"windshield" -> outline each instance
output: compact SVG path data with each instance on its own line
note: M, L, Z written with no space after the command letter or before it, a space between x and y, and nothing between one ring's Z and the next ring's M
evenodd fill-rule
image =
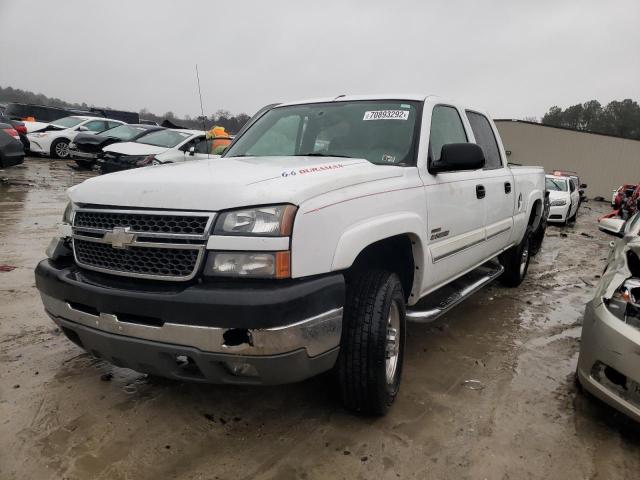
M567 184L566 180L562 179L552 178L547 177L546 180L546 189L550 191L567 191Z
M118 139L125 141L131 140L137 136L147 131L147 129L140 127L135 127L128 125L121 125L103 132L103 135Z
M71 116L67 117L65 117L51 122L52 124L66 128L70 128L75 126L79 124L85 120L85 119L77 117Z
M159 130L145 135L135 142L161 147L170 148L174 147L188 138L191 137L192 134L173 130Z
M274 156L334 156L366 159L375 164L409 165L415 163L416 121L419 116L419 102L381 100L375 101L350 101L297 105L274 108L256 121L226 153L224 157L245 156L269 157Z

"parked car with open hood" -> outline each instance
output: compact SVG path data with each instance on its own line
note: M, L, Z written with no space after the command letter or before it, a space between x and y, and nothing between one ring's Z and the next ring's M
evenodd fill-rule
M78 133L85 132L94 134L99 133L111 128L124 124L123 121L98 117L80 116L71 116L59 119L51 123L46 127L36 132L27 134L31 144L31 152L47 155L56 158L69 158L69 153L68 146L74 139Z
M601 219L599 229L620 238L613 244L607 260L606 266L593 298L587 305L583 322L576 379L582 388L640 423L640 218L640 213L636 213L628 221L618 218Z
M115 144L104 148L102 157L98 161L102 173L108 173L151 165L156 165L168 163L177 163L189 160L212 158L211 140L207 140L205 131L180 129L164 129L150 133L135 141Z
M561 223L566 225L571 221L575 221L580 203L580 195L573 178L565 176L546 175L546 189L549 193L550 207L548 222L555 223Z
M87 133L79 133L69 145L69 154L70 158L74 159L79 166L85 168L93 168L104 147L117 143L135 141L151 132L165 129L162 127L144 124L123 124L100 133L93 134Z
M543 222L545 177L542 167L510 167L497 128L483 111L431 95L394 95L344 96L283 104L264 112L229 146L222 158L155 166L91 178L69 189L70 202L56 236L36 270L36 282L47 312L69 338L85 350L117 365L176 379L247 385L281 384L298 381L334 369L345 407L373 416L386 413L399 391L405 349L406 321L431 322L495 279L516 288L527 275L532 238ZM133 154L145 155L143 143L114 144L106 149L131 148ZM170 138L181 131L160 131L142 138Z

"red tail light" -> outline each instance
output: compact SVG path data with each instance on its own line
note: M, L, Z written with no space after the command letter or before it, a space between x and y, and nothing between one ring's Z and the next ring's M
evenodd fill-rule
M18 125L14 127L16 131L20 134L27 134L27 129L25 125Z
M3 129L4 132L18 140L19 140L19 136L17 131L13 128L6 128L8 129Z

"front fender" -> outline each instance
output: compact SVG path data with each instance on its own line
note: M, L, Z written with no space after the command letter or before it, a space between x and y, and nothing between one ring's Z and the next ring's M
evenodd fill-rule
M415 266L418 267L414 273L414 285L419 286L422 282L424 252L423 248L424 240L423 236L427 229L423 220L417 213L406 212L377 216L355 224L342 233L337 243L332 263L332 271L347 270L354 262L357 257L365 248L374 243L384 239L400 235L409 235L412 242L413 257Z

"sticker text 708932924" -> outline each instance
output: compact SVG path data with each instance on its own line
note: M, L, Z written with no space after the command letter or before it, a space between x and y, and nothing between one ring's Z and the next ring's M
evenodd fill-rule
M378 110L376 111L366 111L363 117L363 121L380 120L408 120L409 115L409 111L405 110Z

